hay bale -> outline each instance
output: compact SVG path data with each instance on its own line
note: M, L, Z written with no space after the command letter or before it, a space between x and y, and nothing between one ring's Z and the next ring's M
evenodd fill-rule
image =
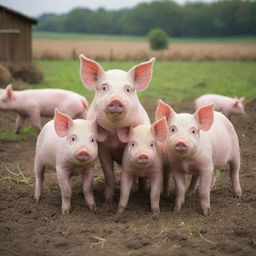
M24 82L32 84L37 84L42 82L43 80L43 74L36 64L32 63L18 63L14 64L7 64L7 67L11 74L14 79L20 79Z
M12 78L11 73L9 71L6 67L1 64L0 65L0 86L1 88L5 88L10 82L11 84Z

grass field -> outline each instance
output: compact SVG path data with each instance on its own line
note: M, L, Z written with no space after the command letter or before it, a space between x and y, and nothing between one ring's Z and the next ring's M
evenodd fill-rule
M183 99L192 100L199 95L207 93L216 93L231 96L245 96L249 98L256 96L256 62L162 62L156 61L154 68L153 79L149 87L143 92L139 93L140 98L145 101L152 100L156 102L158 98L167 99L174 101L179 101ZM84 88L80 80L79 71L80 65L78 61L37 61L38 65L43 71L45 75L45 80L41 85L31 86L31 88L56 87L72 90L84 95L90 100L95 92ZM99 62L105 70L114 69L119 69L128 70L139 62Z
M104 41L132 41L136 42L147 41L147 38L142 36L136 36L114 35L101 35L89 34L67 33L62 33L40 32L33 32L33 38L36 39L50 39L81 40ZM170 43L226 43L256 43L256 36L233 36L231 37L196 38L170 38Z

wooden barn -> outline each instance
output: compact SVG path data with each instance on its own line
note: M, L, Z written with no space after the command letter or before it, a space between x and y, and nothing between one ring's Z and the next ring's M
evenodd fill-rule
M37 20L10 9L6 7L0 5L0 62L9 62L13 63L20 62L32 62L32 25L37 24Z

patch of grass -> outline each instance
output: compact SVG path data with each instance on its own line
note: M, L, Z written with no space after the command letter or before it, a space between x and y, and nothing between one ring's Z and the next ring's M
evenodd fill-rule
M40 39L57 39L74 40L105 41L132 41L136 42L147 41L147 38L143 36L136 36L116 35L112 35L90 34L68 33L39 32L34 30L33 34L33 38ZM232 36L230 37L216 37L210 38L212 37L200 38L170 38L170 43L207 43L256 43L256 36Z
M154 66L153 78L149 87L143 92L138 93L141 100L151 101L156 104L159 98L166 100L170 104L184 99L188 100L192 100L203 94L210 93L215 93L233 97L234 96L244 96L248 98L256 97L256 62L239 62L231 61L209 62L158 62L157 60ZM42 84L34 86L30 84L29 88L61 88L74 91L86 96L90 102L95 92L84 87L80 79L79 71L80 67L79 60L73 61L67 61L38 61L37 63L43 71L45 76L45 80ZM128 71L133 66L139 62L99 62L105 70L114 69L120 69Z
M0 177L0 182L12 182L18 184L22 184L30 186L34 186L33 185L31 181L30 178L26 177L24 173L21 170L18 164L17 165L17 171L12 171L10 168L6 166L6 171L9 173L6 176Z
M9 140L17 141L25 139L28 137L32 136L36 136L38 132L31 126L27 126L23 128L22 128L20 132L20 134L15 134L13 130L4 130L0 131L0 141L2 140L6 140L11 141Z

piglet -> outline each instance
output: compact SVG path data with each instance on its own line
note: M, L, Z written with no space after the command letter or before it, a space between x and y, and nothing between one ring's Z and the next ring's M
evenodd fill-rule
M128 143L125 148L122 161L121 184L121 192L119 204L118 213L122 213L126 208L133 183L135 177L146 177L150 179L151 189L150 197L151 201L151 209L153 213L159 213L159 204L161 187L163 180L163 158L158 143L163 143L166 139L168 135L168 127L165 119L161 119L152 125L139 125L134 128L130 128L128 134L123 131L125 130L118 130L118 135L120 140L125 143Z
M82 96L76 93L70 91L59 89L37 89L31 90L15 91L12 89L12 85L8 85L6 89L0 89L0 110L11 110L17 113L15 132L18 134L26 118L29 117L34 127L39 130L41 129L41 123L40 116L49 117L53 117L55 108L56 108L74 118L81 118L85 119L89 106L87 100Z
M98 153L98 148L97 141L103 141L106 136L102 133L98 132L96 121L91 121L79 119L73 120L67 115L56 110L54 120L49 121L42 129L37 139L35 161L35 170L36 184L34 198L39 201L41 194L44 176L45 168L50 168L56 170L58 181L60 187L62 199L62 213L65 214L70 212L71 208L71 193L70 176L82 174L83 188L86 203L91 210L95 210L96 206L92 190L93 171L92 168Z
M236 114L245 114L243 103L245 97L237 98L232 98L220 95L212 94L207 94L201 96L194 101L196 110L197 109L203 106L205 106L210 104L214 104L214 110L217 111L221 112L230 119L231 115Z
M87 88L95 90L95 94L88 112L88 119L90 120L96 117L97 123L101 128L107 131L108 135L105 142L99 144L99 157L104 174L106 183L105 190L105 199L106 203L111 203L113 200L115 184L114 162L121 164L123 152L125 145L118 138L116 130L129 127L134 127L138 125L150 125L150 120L147 113L138 98L137 91L142 91L147 88L151 80L153 66L155 59L153 58L147 62L141 63L133 67L127 72L122 70L116 69L105 71L101 65L83 55L80 55L81 67L80 72L82 81Z
M237 135L232 124L223 114L213 111L213 105L209 105L198 109L194 114L190 114L186 113L178 114L168 105L160 100L156 112L156 119L166 117L169 128L169 135L167 140L168 158L176 186L176 198L174 212L179 212L185 199L185 174L193 175L189 189L189 192L194 191L199 180L199 193L201 206L204 215L208 215L210 208L210 191L214 184L214 170L222 167L226 164L230 164L230 175L233 191L236 197L241 197L242 193L239 180L240 160L239 143Z

